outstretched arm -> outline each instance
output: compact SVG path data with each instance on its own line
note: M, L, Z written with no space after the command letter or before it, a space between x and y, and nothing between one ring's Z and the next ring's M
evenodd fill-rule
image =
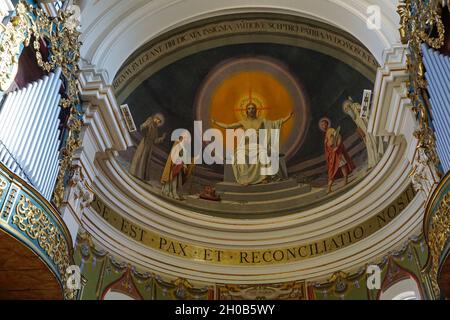
M219 127L223 129L235 129L240 128L243 126L238 122L239 123L226 124L218 122L217 122L213 119L211 120L213 125L217 125Z
M282 119L282 122L283 124L290 120L294 115L294 114L292 111L288 116Z

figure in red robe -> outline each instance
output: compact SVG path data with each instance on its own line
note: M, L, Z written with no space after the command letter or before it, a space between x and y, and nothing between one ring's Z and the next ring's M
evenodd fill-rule
M196 159L192 159L191 164L187 164L183 162L183 155L186 151L189 155L188 149L190 146L190 142L191 138L187 132L180 137L180 140L175 142L169 155L161 178L162 190L163 195L179 200L184 200L182 193L182 187L193 174L194 166Z
M337 129L331 128L331 122L329 118L324 118L319 121L319 127L325 134L324 140L325 154L328 172L328 186L327 193L332 193L332 186L335 180L343 176L345 180L345 185L348 185L348 177L355 168L354 164L345 147L340 132L340 128Z

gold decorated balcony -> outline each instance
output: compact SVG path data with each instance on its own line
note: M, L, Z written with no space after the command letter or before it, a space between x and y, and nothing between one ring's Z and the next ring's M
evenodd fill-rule
M74 299L74 292L67 287L67 268L72 265L72 241L69 233L58 213L49 202L44 199L38 192L0 163L0 271L0 299Z

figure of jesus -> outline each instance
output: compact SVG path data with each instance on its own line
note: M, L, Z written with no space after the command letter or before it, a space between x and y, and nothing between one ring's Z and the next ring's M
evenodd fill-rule
M270 130L280 130L283 125L292 118L294 114L292 113L281 119L273 121L257 116L257 106L253 103L249 103L246 107L246 118L238 122L230 124L226 124L218 122L212 119L212 123L223 129L242 129L248 133L250 131L257 137L248 136L244 136L238 143L238 148L233 160L233 170L236 181L242 185L253 185L268 182L269 175L261 174L262 163L258 162L253 162L248 159L248 155L252 153L252 148L257 148L257 152L261 152L261 143L259 142L254 145L248 142L251 141L258 141L259 137L259 130L264 129L268 130L268 136L271 137ZM236 154L242 153L247 157L247 161L244 163L238 163ZM271 141L271 143L279 143L279 141ZM272 147L267 146L267 150Z

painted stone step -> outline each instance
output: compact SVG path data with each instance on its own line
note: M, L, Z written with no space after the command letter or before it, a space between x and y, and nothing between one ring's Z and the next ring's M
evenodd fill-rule
M234 202L245 203L257 202L262 201L268 201L277 200L281 199L295 196L307 193L311 191L311 186L307 185L297 185L290 188L285 188L272 191L258 192L250 192L248 193L243 190L242 192L225 192L221 194L222 200Z
M299 208L304 208L313 203L322 199L326 194L326 189L319 189L311 192L291 197L288 197L276 200L262 201L258 201L247 203L240 203L228 201L215 202L199 199L198 196L188 196L186 200L187 204L195 207L201 211L204 210L210 214L224 217L249 218L263 218L275 215L283 215Z
M227 182L223 182L216 184L216 191L219 193L231 192L238 193L252 193L269 192L293 188L299 185L295 179L288 179L282 181L274 182L263 184L244 186L240 185L241 184Z

